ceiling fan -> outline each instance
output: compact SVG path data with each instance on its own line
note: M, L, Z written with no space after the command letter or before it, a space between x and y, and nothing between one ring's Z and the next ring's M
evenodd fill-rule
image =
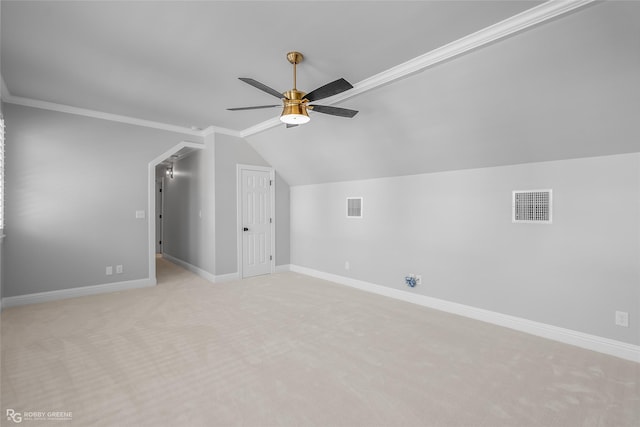
M240 77L240 80L282 100L282 104L274 105L267 105L247 107L229 108L228 111L235 111L282 107L283 109L280 119L285 124L287 128L297 126L306 123L310 121L308 110L331 115L350 118L354 117L359 111L344 108L320 105L309 103L341 93L354 87L348 82L341 78L318 88L306 94L296 89L296 67L304 58L302 54L296 51L287 53L287 59L293 66L293 89L285 92L281 93L253 79Z

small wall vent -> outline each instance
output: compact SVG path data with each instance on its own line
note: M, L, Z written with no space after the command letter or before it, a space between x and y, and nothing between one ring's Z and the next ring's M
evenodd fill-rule
M552 221L552 189L544 190L513 191L512 200L512 221L515 223L543 223L550 224Z
M349 197L346 199L347 203L347 218L362 218L363 208L363 197Z

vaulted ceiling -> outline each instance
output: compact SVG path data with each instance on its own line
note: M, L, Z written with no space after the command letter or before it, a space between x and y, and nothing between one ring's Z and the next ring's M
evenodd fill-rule
M124 2L6 1L1 2L1 71L6 89L14 100L32 99L189 128L215 126L244 137L292 185L417 173L639 151L640 4L633 2L591 3L585 0L574 10L446 58L421 65L367 87L366 83L401 64L407 64L484 29L545 6L533 1L301 1ZM309 124L291 129L273 125L278 109L230 112L225 108L278 103L277 99L236 79L249 76L283 92L292 86L291 66L284 56L290 50L302 51L306 59L298 68L298 88L308 91L343 76L357 88L332 104L361 111L353 120L314 113Z

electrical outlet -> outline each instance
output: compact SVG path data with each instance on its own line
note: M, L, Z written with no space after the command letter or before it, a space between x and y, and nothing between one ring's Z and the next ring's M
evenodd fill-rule
M123 272L123 265L117 265L116 268L116 274L122 274Z
M416 275L412 273L405 277L405 284L413 288L414 287L417 285L416 279Z
M113 273L113 267L111 266L107 266L106 269L106 275L112 275Z
M422 276L420 275L415 275L416 285L421 285L422 283Z
M629 325L629 319L628 312L619 311L615 311L615 324L619 326L628 327Z
M346 271L350 270L350 265L349 261L345 261L345 265L344 266L345 270L348 270Z

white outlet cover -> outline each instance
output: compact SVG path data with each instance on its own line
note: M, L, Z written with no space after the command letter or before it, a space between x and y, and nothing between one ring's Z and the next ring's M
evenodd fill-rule
M106 269L106 275L112 275L113 273L113 267L111 266L107 266Z
M143 210L137 210L139 211L135 211L135 218L138 219L144 219L145 217L145 211Z
M629 325L629 319L628 312L618 311L616 311L615 316L615 321L616 325L626 327L630 326Z
M123 273L123 266L121 265L117 265L116 268L116 273L119 274Z

